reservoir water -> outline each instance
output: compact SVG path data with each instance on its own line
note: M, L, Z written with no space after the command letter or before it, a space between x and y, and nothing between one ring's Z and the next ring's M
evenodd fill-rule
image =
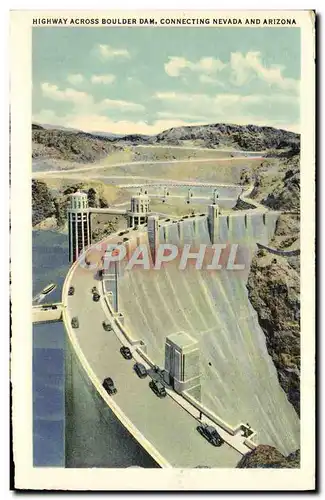
M136 440L130 435L95 391L78 364L76 357L67 341L62 323L34 325L33 330L33 466L54 467L141 467L148 468L157 467L151 456L141 448ZM61 301L62 286L69 267L68 258L67 235L51 231L33 231L33 297L49 283L56 283L57 287L45 300L49 302ZM67 393L67 402L64 401Z
M33 325L33 450L34 466L64 466L64 329L61 323ZM57 287L45 300L51 302L60 301L63 281L69 266L67 255L67 236L56 232L48 231L33 231L33 297L50 283L56 283Z

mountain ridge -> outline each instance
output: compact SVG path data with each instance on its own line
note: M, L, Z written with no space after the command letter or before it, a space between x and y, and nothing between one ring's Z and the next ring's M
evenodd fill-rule
M126 145L170 145L185 146L189 145L214 149L222 147L231 148L235 150L254 151L274 151L278 153L284 150L300 151L300 135L296 133L271 127L252 125L241 125L217 123L216 124L180 127L170 128L158 134L150 136L138 134L129 134L121 137L104 135L100 133L93 133L55 128L46 128L37 124L32 124L33 158L42 158L46 157L76 161L81 163L88 162L94 162Z

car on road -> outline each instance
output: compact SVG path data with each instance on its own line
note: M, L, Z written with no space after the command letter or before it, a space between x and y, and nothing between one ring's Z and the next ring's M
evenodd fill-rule
M93 286L91 290L91 292L92 294L97 293L98 293L97 287L95 286Z
M120 351L122 355L125 359L132 359L132 353L128 346L122 346L120 349Z
M94 293L93 296L93 300L96 302L98 302L100 298L100 295L98 293Z
M224 441L218 432L213 426L204 423L197 426L197 431L210 443L215 446L221 446L224 442Z
M147 370L145 366L141 363L138 363L138 362L134 364L134 370L140 379L141 378L145 378L147 375Z
M108 321L104 320L102 324L105 331L111 331L112 329L111 323Z
M149 384L149 386L156 395L160 398L166 397L168 395L164 386L161 382L156 382L158 381L151 380Z
M111 377L106 377L108 378L105 378L102 385L109 395L112 395L117 393L117 390Z
M68 295L74 295L75 289L73 286L70 286L68 290Z
M74 328L79 328L79 321L77 317L73 317L71 321L71 326Z

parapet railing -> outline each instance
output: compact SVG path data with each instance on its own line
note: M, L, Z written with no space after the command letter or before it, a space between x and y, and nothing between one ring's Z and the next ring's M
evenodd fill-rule
M182 395L184 399L185 399L203 415L209 419L231 435L235 436L240 432L245 432L247 435L244 440L243 443L251 449L255 449L258 445L253 441L257 436L257 432L252 429L245 424L244 423L240 423L235 426L232 426L226 422L199 402L196 400L185 391Z

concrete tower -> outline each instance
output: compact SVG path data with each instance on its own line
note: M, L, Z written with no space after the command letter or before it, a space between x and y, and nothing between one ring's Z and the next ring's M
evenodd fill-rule
M213 204L208 206L208 219L207 219L210 238L212 244L216 243L217 240L219 235L219 207L217 204Z
M138 225L143 224L147 221L148 215L150 211L150 199L146 192L144 194L141 190L138 194L131 197L131 209L127 212L128 220L128 226L133 227Z
M90 221L88 205L88 199L86 194L78 191L70 195L70 204L67 211L68 217L69 252L69 261L73 262L78 259L84 248L86 248L91 242Z
M200 370L200 364L199 345L197 340L193 338L185 332L177 332L166 337L165 350L165 376L170 380L166 380L169 384L173 386L174 390L179 393L186 391L193 397L199 401L201 397Z
M159 242L159 217L154 215L150 215L148 218L148 238L151 255L152 261L155 265L157 249Z

